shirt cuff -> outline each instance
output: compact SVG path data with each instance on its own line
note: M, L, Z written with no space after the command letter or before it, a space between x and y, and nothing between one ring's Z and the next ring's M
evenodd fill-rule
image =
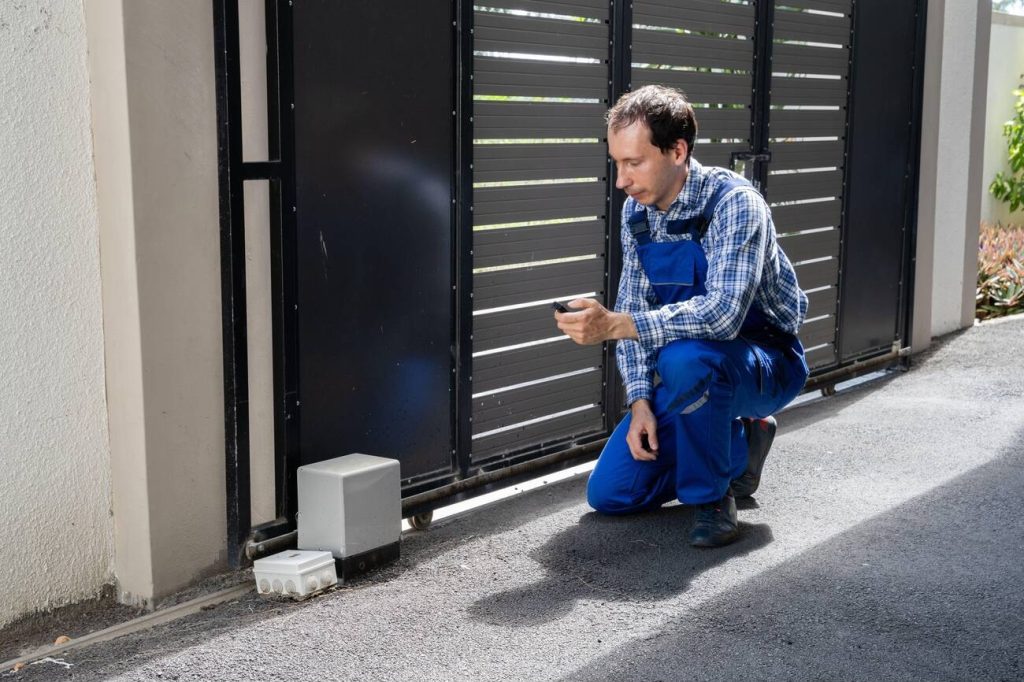
M653 381L648 378L638 380L629 382L626 387L626 392L625 405L628 407L638 400L643 399L651 400L653 396Z
M665 322L659 309L630 313L636 328L640 345L646 349L657 350L666 344L666 331Z

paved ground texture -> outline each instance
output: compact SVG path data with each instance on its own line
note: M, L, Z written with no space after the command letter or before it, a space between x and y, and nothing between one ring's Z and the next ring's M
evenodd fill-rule
M692 511L679 505L631 518L601 518L587 509L582 478L564 481L406 536L400 563L358 583L301 604L264 601L254 595L160 628L77 651L2 677L29 680L334 680L338 679L685 680L769 679L1024 680L1024 515L1020 503L1024 477L1024 318L974 328L942 341L910 370L786 411L757 499L741 510L743 541L723 550L697 551L684 544Z

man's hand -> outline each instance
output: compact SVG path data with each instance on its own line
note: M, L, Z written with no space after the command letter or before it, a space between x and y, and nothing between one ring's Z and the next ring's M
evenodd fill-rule
M578 344L591 345L614 339L637 338L637 332L631 316L625 313L611 312L594 299L575 299L566 304L570 308L582 309L578 312L554 313L558 328Z
M634 402L631 406L631 423L626 438L627 443L634 459L640 461L656 461L658 452L657 422L648 400L641 399ZM645 436L650 449L645 449L643 441Z

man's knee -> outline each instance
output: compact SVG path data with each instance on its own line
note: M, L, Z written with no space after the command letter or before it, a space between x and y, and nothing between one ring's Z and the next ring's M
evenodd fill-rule
M593 475L598 472L594 471L589 478L587 486L587 502L596 511L603 514L623 514L622 491L616 491L614 485L601 477Z
M718 353L711 342L699 339L685 339L671 342L660 350L657 361L657 370L662 382L671 387L681 389L706 381L716 369Z

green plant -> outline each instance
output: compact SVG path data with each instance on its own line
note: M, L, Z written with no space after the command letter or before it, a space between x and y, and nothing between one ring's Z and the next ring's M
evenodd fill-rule
M1010 170L1009 174L998 172L989 189L993 196L1002 201L1010 203L1010 211L1016 211L1024 205L1024 89L1016 89L1013 94L1017 97L1014 107L1016 112L1014 118L1004 124L1003 133L1008 140L1009 162Z
M983 224L981 228L976 296L976 317L981 320L1024 312L1024 226L1004 227L997 225Z

